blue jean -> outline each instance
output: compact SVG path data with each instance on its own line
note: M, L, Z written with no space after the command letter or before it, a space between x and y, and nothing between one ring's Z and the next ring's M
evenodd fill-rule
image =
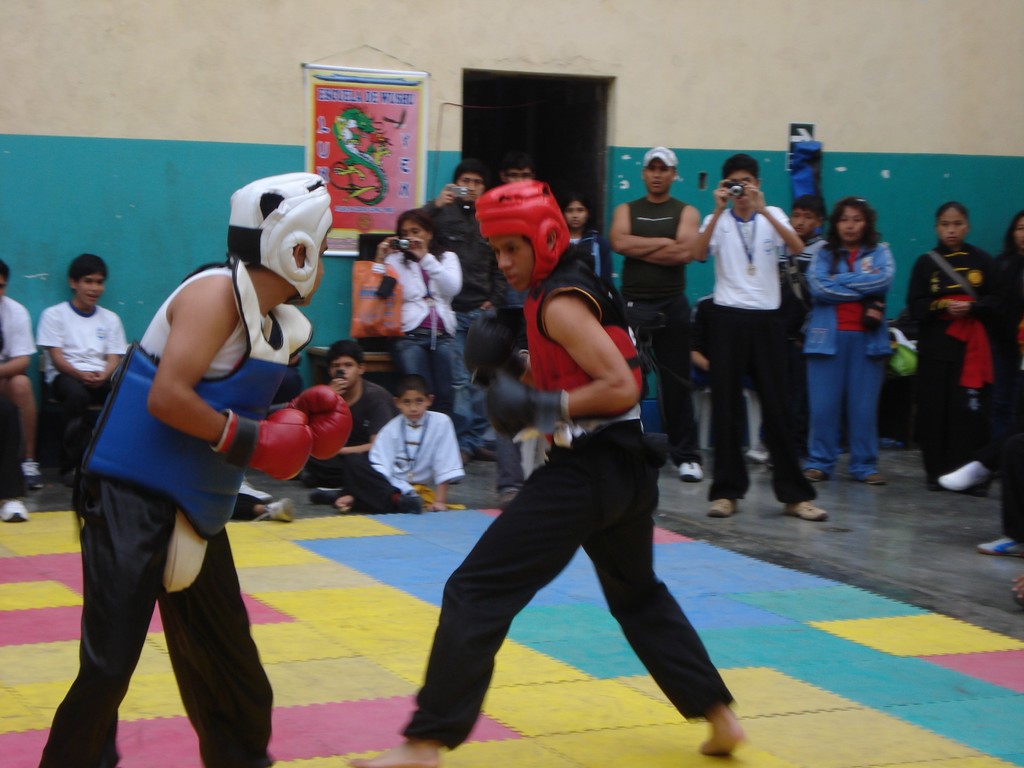
M454 389L454 407L453 420L459 444L461 450L472 453L483 445L489 424L486 413L485 392L481 387L470 382L470 374L464 363L464 348L467 331L472 322L481 314L482 310L477 309L465 312L457 312L457 330L453 345L452 368L452 385Z
M848 439L850 448L849 475L858 481L877 471L878 457L877 411L880 392L885 370L885 358L866 356L866 334L854 331L839 331L837 335L836 355L808 355L807 360L807 374L810 415L809 457L805 464L805 469L817 469L830 476L834 471L840 451L840 423L844 402L846 410Z
M435 398L432 409L453 417L454 390L453 383L454 349L455 345L454 338L449 335L439 335L432 341L430 334L405 335L392 340L392 352L401 374L416 374L423 377Z

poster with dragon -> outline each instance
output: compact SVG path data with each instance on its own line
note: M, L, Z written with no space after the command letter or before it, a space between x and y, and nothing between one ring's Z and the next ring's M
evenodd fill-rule
M307 169L324 178L332 197L334 227L328 235L328 251L343 254L357 254L359 233L392 232L397 214L423 203L426 178L426 73L360 69L306 65L305 69L311 121L308 134Z

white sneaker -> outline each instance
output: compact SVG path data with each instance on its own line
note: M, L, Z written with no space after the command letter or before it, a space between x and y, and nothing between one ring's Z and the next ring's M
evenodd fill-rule
M243 494L257 499L261 503L267 503L274 497L270 494L259 490L250 485L244 477L243 478L239 490L239 494Z
M977 545L977 551L983 554L1009 556L1024 557L1024 544L1007 537L1003 537L994 541Z
M953 491L962 491L989 480L992 474L980 461L973 461L951 472L939 477L938 482L943 488Z
M24 479L26 487L31 490L36 490L43 487L43 481L38 462L31 460L26 460L21 463L21 469Z
M21 501L16 499L12 499L4 502L0 506L0 519L4 522L26 522L29 518L29 514L27 509Z
M693 483L702 481L704 476L702 468L700 464L696 462L684 462L679 465L678 472L680 480L684 482L689 482Z
M290 522L294 519L295 507L294 502L289 499L285 498L280 500L266 505L266 511L262 514L253 519L256 521L273 520L283 522Z
M763 445L758 445L758 446L750 448L745 455L748 460L754 463L765 464L769 459L769 454Z

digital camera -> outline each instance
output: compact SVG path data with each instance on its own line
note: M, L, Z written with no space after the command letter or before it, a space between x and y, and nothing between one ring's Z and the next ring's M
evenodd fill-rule
M451 188L452 194L457 197L464 197L469 195L470 191L469 187L454 185Z
M742 197L745 193L745 184L734 181L726 181L724 185L730 196L735 198Z
M396 237L392 239L392 247L396 250L402 251L411 248L411 242L409 239Z

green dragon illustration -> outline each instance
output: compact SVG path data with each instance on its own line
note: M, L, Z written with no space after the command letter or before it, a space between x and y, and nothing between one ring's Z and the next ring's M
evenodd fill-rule
M352 106L337 116L333 125L333 133L340 147L347 157L334 164L330 178L331 184L351 197L371 207L383 200L388 190L388 182L382 166L383 159L391 153L389 140L382 129L375 126L373 119L361 109Z

